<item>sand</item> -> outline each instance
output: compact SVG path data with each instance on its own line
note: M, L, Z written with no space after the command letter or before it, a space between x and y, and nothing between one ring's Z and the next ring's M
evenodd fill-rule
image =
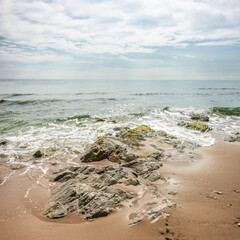
M93 240L126 240L173 239L240 239L240 228L237 224L240 220L240 144L217 142L212 146L198 150L201 158L193 158L191 164L177 164L173 161L165 161L161 171L168 181L163 187L168 191L176 192L178 194L165 196L175 201L182 208L169 208L165 211L170 213L170 217L151 224L147 218L140 223L134 226L128 226L129 214L129 208L124 206L117 209L107 217L99 218L92 222L86 222L78 214L71 214L62 219L50 220L42 216L41 213L48 199L49 195L48 184L43 178L38 185L33 185L32 177L35 175L19 175L24 169L14 170L20 173L12 175L0 188L0 240L21 239L28 240L35 240L39 239L43 240L58 239L71 240L76 239ZM0 178L2 179L11 171L3 165L0 168ZM165 233L168 226L169 233ZM219 193L213 193L214 190ZM28 192L25 190L32 189Z

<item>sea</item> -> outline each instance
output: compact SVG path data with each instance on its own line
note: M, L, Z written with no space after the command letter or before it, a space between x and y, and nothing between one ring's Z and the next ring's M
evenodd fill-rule
M154 130L163 130L169 134L174 136L180 141L189 141L204 146L210 146L217 140L224 140L240 131L240 116L235 116L218 114L212 110L216 107L240 108L240 81L128 81L124 80L120 81L54 80L0 80L0 140L8 143L0 146L0 156L4 156L10 164L19 163L30 164L25 159L39 150L52 153L56 159L60 156L70 162L76 157L76 153L83 153L87 147L101 136L110 135L114 136L116 127L128 127L132 128L142 125L148 125ZM207 123L213 130L209 132L201 132L178 125L180 121L191 122L192 114L207 114L211 120ZM50 157L48 153L41 161L48 161Z

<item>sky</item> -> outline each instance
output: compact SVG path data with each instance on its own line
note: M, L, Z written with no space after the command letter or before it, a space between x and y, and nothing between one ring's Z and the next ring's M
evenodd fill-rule
M240 0L99 0L0 0L0 79L43 79L128 80L240 80Z

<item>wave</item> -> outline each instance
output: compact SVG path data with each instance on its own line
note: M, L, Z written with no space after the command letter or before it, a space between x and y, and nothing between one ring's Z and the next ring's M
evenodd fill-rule
M82 92L81 93L77 93L74 95L102 95L111 94L115 94L112 92L90 92L86 93Z
M49 103L54 102L58 102L63 100L57 99L53 99L37 100L14 100L2 99L1 101L0 99L0 103L5 104L9 106L14 105L20 105L35 104Z
M198 88L198 90L239 90L239 88Z

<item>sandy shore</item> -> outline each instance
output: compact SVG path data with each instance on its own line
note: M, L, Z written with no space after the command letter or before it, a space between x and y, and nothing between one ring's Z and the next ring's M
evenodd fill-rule
M162 188L176 192L176 194L166 196L182 206L181 208L170 208L165 211L171 214L169 218L160 220L152 225L147 218L135 226L128 226L128 207L122 207L116 210L107 217L99 218L92 222L83 221L81 216L74 214L68 216L62 219L50 220L40 215L48 199L49 195L47 184L43 178L40 185L32 185L32 180L30 176L17 174L8 179L6 183L0 186L0 235L2 240L35 239L47 240L58 239L71 240L75 239L98 240L108 240L118 239L125 240L167 239L240 239L240 228L236 225L240 220L240 144L218 142L214 146L200 149L201 159L193 159L192 164L177 164L173 161L165 161L163 166L160 171L169 180ZM5 172L9 171L5 166L1 166L1 178L3 179ZM19 169L18 173L24 172L24 169ZM32 190L26 195L26 189ZM168 226L169 232L165 233Z

